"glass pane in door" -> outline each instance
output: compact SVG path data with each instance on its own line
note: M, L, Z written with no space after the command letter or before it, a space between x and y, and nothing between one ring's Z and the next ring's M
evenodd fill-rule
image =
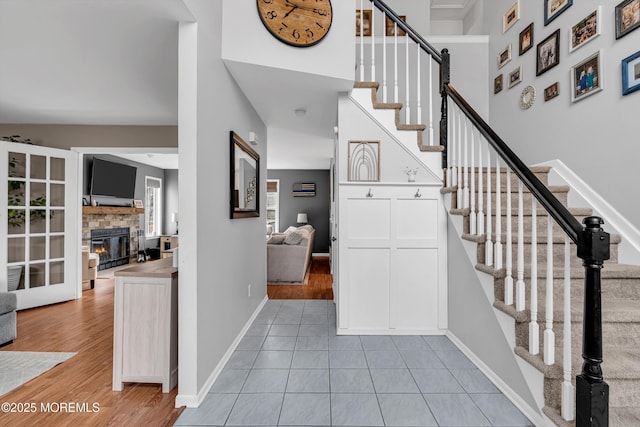
M30 252L29 256L30 260L43 260L46 258L46 254L45 250L46 246L46 236L40 236L38 237L33 237L29 238L30 244L29 243Z
M50 175L50 179L54 181L65 181L65 159L52 157L50 159L51 172Z
M50 236L50 258L54 259L59 258L64 258L64 236Z
M64 283L64 262L60 261L58 262L54 262L50 263L49 280L49 285L56 285Z
M47 158L44 156L35 155L31 155L30 158L31 159L30 178L35 179L39 179L43 180L46 179L47 169Z
M50 232L55 233L64 232L64 224L65 214L64 210L51 209L49 214L50 218Z
M45 267L46 267L45 263L40 263L36 264L31 264L29 268L30 276L29 288L34 288L41 287L45 286L45 281L46 277L45 272Z
M8 239L8 257L7 259L8 263L16 263L25 261L25 237L13 237Z
M47 215L47 211L42 209L30 210L30 233L45 233L46 231Z
M25 168L26 162L26 156L24 153L20 153L8 152L8 161L9 171L8 176L18 178L26 178L26 172Z
M50 184L50 195L51 201L48 205L57 207L64 206L65 195L65 191L64 184Z

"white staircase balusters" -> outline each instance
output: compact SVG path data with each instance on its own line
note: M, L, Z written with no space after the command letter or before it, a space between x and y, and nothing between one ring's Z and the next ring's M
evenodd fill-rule
M491 156L489 144L487 142L487 166L486 170L487 180L487 189L486 193L487 195L486 212L487 210L486 219L486 230L485 253L485 265L489 266L493 266L493 253L492 230L492 209L491 194L492 190L491 179Z
M502 215L501 202L501 172L500 159L498 155L496 155L496 195L495 218L495 232L494 255L494 266L496 270L502 269L502 260L503 254L502 254L501 219Z
M421 95L421 60L420 56L421 48L419 44L416 44L417 54L417 72L416 95L417 93L416 100L416 123L422 123L422 118ZM407 39L409 38L407 35Z
M406 73L405 81L405 87L406 91L405 96L405 124L410 124L410 116L411 118L410 109L410 82L409 77L410 79L409 68L409 39L410 39L407 35L405 38L405 75Z
M458 167L457 172L457 179L458 187L457 196L458 208L464 208L463 191L463 187L464 183L463 178L463 173L464 167L462 159L462 142L461 125L460 125L462 113L461 111L455 116L458 120L453 122L456 129L456 141L458 161L457 162Z
M571 347L572 338L571 329L571 312L570 295L571 281L570 250L570 244L569 237L565 234L564 251L564 302L563 313L563 376L561 406L561 414L563 419L571 422L574 418L574 402L575 390L571 382L572 370Z
M448 159L451 165L451 186L458 186L457 161L457 142L456 138L455 115L456 109L453 103L451 103L452 108L449 111L449 120L450 138L448 141L448 145L451 149L450 157ZM458 203L457 207L461 206Z
M516 296L515 307L516 311L523 311L525 308L525 292L526 294L524 278L524 237L523 198L523 185L521 181L519 181L518 192L518 220L517 243L517 269L516 292Z
M483 235L485 230L484 198L483 183L483 167L482 154L483 150L482 139L481 135L479 133L478 148L478 176L477 180L478 184L478 204L477 227L477 235Z
M553 220L550 214L548 216L547 239L547 271L545 303L545 320L544 343L544 364L551 365L555 363L555 335L553 329L553 277L554 273L553 268Z
M505 277L504 281L505 291L505 305L512 305L513 303L514 284L512 274L512 218L511 211L512 207L511 186L510 167L506 165L506 240L505 263Z
M469 208L469 169L468 156L467 123L467 119L465 116L461 115L459 122L461 128L460 131L460 135L461 143L464 147L463 156L463 198L463 208ZM463 135L461 130L464 125L464 140L462 137Z
M364 25L364 17L363 0L360 0L360 57L360 82L364 82L365 78L364 73L364 35L363 31Z
M433 59L430 55L427 60L429 67L428 91L429 97L429 132L428 130L429 145L436 145L434 139L434 130L433 126L434 120L434 112L437 110L434 108L433 97Z
M467 132L470 133L469 141L471 158L470 159L470 210L469 220L470 228L470 235L477 235L477 225L476 202L475 181L476 177L475 166L475 147L473 133L473 127L469 129L469 126L465 126L465 140L467 137Z
M538 313L537 275L538 262L537 251L537 203L535 198L532 198L532 203L531 222L532 220L531 233L532 238L531 245L531 253L536 255L532 255L531 262L530 287L530 315L531 319L529 325L529 350L530 354L535 355L539 354L539 326L537 321Z
M399 96L398 75L398 32L397 23L394 22L394 103L399 103Z
M382 90L382 102L387 104L387 66L386 29L387 16L386 13L383 13L382 19L384 23L383 27L382 36L382 56L383 54L382 63L382 72L383 76L382 81L383 79Z
M371 78L370 82L376 82L375 65L375 24L374 26L375 20L375 8L372 8L371 13Z

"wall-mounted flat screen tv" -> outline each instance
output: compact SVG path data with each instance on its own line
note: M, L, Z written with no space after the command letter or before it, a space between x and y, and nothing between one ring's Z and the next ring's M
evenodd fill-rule
M96 158L94 158L93 163L91 179L91 196L107 196L121 198L134 199L136 176L137 168Z

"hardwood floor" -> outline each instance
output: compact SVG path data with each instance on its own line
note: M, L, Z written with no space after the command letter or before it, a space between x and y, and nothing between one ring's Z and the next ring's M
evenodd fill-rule
M267 296L271 299L333 299L332 278L330 270L329 257L313 257L308 278L308 284L304 285L267 285Z
M13 344L3 347L0 351L49 351L78 352L76 356L12 391L0 397L0 403L35 404L36 411L31 413L12 413L0 412L0 426L33 426L37 425L58 426L121 426L128 425L171 426L183 410L174 408L177 386L171 393L163 394L159 384L127 384L122 392L112 392L113 313L114 279L98 279L94 290L83 291L83 299L18 312L18 337ZM41 410L41 405L64 403L69 402L80 405L86 403L90 409L95 402L99 405L99 412L47 412Z
M76 356L1 397L0 403L28 404L37 411L14 413L0 412L0 426L32 426L36 425L57 426L170 426L176 421L183 409L174 409L177 387L170 393L162 394L160 384L127 384L122 392L112 392L113 315L114 283L112 279L97 279L95 289L83 291L83 299L18 312L18 337L13 344L1 348L0 351L45 351L78 352ZM313 257L307 285L269 285L267 293L271 299L333 299L332 282L328 257ZM96 403L99 410L94 412L42 411L42 405L52 404L55 409L60 403L85 404L89 409Z

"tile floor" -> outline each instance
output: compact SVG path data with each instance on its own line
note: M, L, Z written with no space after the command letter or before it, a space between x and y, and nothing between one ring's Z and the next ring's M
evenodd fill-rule
M329 300L269 300L256 318L199 408L187 408L176 422L176 426L468 426L532 426L531 422L496 388L448 338L441 336L335 336L335 305Z

